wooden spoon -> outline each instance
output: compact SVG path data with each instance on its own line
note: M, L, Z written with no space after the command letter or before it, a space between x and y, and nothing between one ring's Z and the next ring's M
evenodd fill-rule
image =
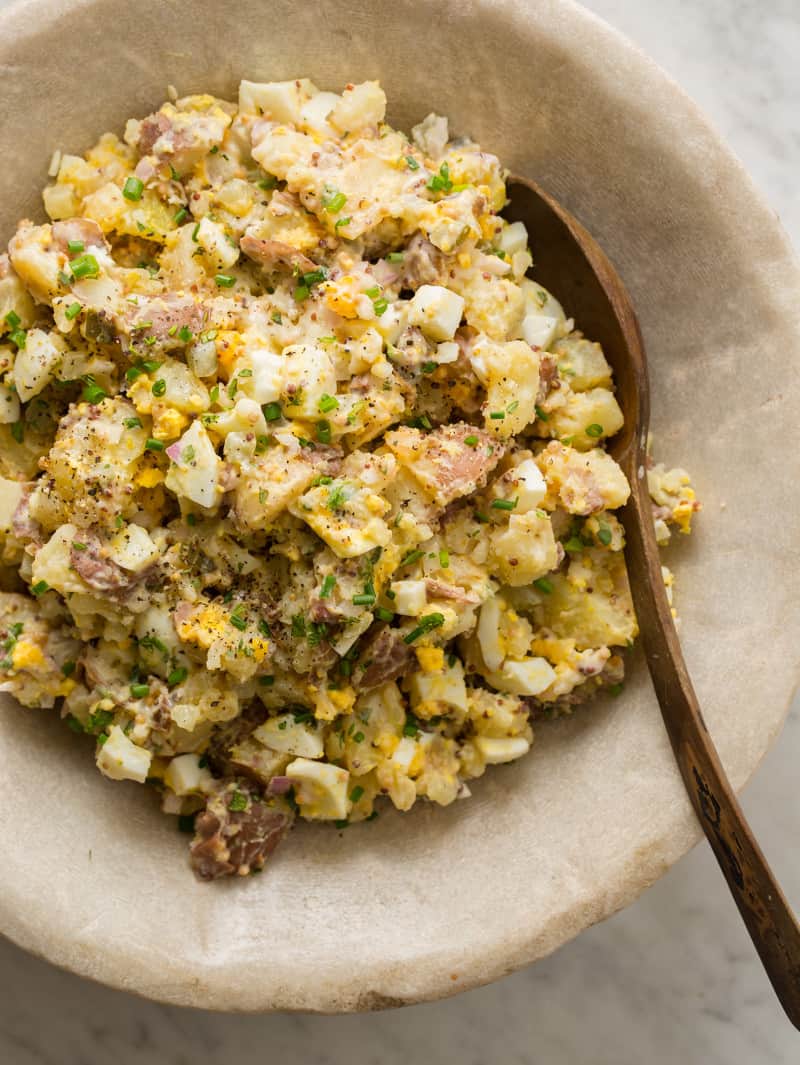
M800 928L738 804L705 723L684 661L664 587L646 476L646 448L650 411L648 373L642 337L630 297L610 261L589 233L560 205L529 180L513 177L508 184L510 202L504 213L512 221L522 221L535 239L535 277L574 313L587 336L600 342L614 371L619 401L625 415L625 425L610 449L631 484L631 496L621 515L626 531L626 560L641 637L662 715L688 794L779 1000L792 1023L800 1030Z

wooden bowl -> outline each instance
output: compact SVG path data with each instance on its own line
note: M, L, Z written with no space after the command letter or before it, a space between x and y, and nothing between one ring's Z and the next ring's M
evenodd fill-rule
M286 0L167 4L157 0L32 0L4 12L0 196L0 231L7 240L19 216L42 216L39 194L53 148L82 152L102 133L160 105L168 86L233 96L240 76L262 80L308 75L324 88L379 76L390 99L390 120L404 128L434 109L560 199L597 237L624 276L641 316L651 364L657 456L690 467L705 505L692 540L669 549L666 559L677 571L683 643L705 715L734 784L743 785L779 731L797 676L799 621L794 555L800 535L796 433L800 418L800 388L794 366L800 353L800 275L778 223L741 168L682 91L628 42L568 0L478 0L467 6L440 0L380 0L359 8L325 0L303 7ZM445 809L422 806L338 833L330 827L300 826L260 878L211 886L195 883L186 865L185 842L142 789L101 779L86 748L52 714L4 706L0 722L0 807L4 829L0 881L0 930L26 948L83 975L165 1001L219 1009L347 1011L429 1000L489 981L544 955L631 901L699 838L641 660L633 655L624 694L579 711L572 719L539 726L532 755L476 781L473 798Z

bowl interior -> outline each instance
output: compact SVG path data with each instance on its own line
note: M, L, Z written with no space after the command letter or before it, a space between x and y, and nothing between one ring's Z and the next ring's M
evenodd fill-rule
M375 77L386 87L392 122L404 128L436 109L520 174L529 174L573 211L604 246L628 285L640 316L650 356L657 458L690 468L706 506L691 541L671 548L686 656L708 721L735 785L745 782L781 725L796 675L798 614L790 560L800 521L783 488L800 474L795 451L765 477L764 458L799 420L800 388L784 367L800 350L797 271L777 223L738 166L680 90L627 42L567 0L433 4L428 0L378 0L360 8L324 0L314 6L240 0L235 10L213 3L33 2L6 15L0 62L15 75L2 80L0 234L7 240L20 216L41 217L40 195L52 150L83 151L103 132L158 107L168 86L234 97L240 76L259 81L307 75L324 88ZM345 833L305 825L296 831L260 878L208 887L191 879L181 838L140 788L106 782L94 770L90 751L51 716L4 705L0 721L0 811L8 829L0 875L0 930L30 949L86 975L165 1000L216 1008L346 1010L429 999L486 981L542 955L632 899L698 838L641 659L633 654L624 695L540 728L532 755L477 782L469 801L401 816L388 812Z

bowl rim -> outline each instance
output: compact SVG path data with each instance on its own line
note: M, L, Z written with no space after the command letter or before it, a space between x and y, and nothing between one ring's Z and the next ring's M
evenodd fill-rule
M226 999L187 977L185 986L172 993L154 989L141 958L127 957L125 967L91 959L83 950L74 950L69 957L18 921L0 897L0 933L26 951L65 970L110 987L169 1003L225 1012L271 1012L277 1010L297 1010L324 1014L382 1009L441 999L490 983L544 957L588 927L607 918L628 905L704 837L687 802L685 810L647 855L639 855L636 877L620 874L615 884L607 884L602 896L553 916L548 935L522 935L517 927L505 942L483 942L481 955L470 959L468 967L460 966L462 977L455 984L442 975L457 952L441 952L442 963L430 968L411 995L392 993L393 976L386 972L354 975L352 989L320 987L299 1005L280 1001L273 988L259 1003L241 1005L234 996ZM726 171L781 245L785 269L785 290L800 291L800 267L790 240L773 208L712 122L675 79L623 33L575 0L545 0L545 4L591 31L599 43L636 64L648 85L669 89L671 104L682 108L686 118L714 150L714 167ZM33 38L48 25L81 8L91 8L98 0L13 0L3 11L5 31L11 39ZM763 740L763 749L754 752L743 778L736 783L739 792L750 780L779 735L800 684L800 660L782 713ZM530 12L534 0L477 0L477 9L488 11ZM386 992L364 991L369 986L385 988Z

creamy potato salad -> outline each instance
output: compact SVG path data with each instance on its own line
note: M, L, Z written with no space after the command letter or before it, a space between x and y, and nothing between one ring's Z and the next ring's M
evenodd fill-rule
M621 690L624 650L637 634L623 557L624 531L614 512L628 499L629 485L603 444L624 424L602 348L574 329L555 297L529 277L532 261L524 226L504 222L505 173L497 158L466 139L452 139L446 119L431 114L407 136L385 124L385 93L372 81L328 93L303 80L264 84L242 81L237 104L202 94L172 100L79 156L56 154L44 198L49 223L22 221L0 260L0 403L1 689L28 707L57 707L72 731L94 737L97 768L109 778L151 784L191 839L191 865L201 879L258 871L297 817L345 825L378 817L381 796L405 812L421 797L443 805L469 795L468 781L529 752L535 719L559 715L602 689ZM649 474L660 540L688 527L697 505L686 472L653 465Z

